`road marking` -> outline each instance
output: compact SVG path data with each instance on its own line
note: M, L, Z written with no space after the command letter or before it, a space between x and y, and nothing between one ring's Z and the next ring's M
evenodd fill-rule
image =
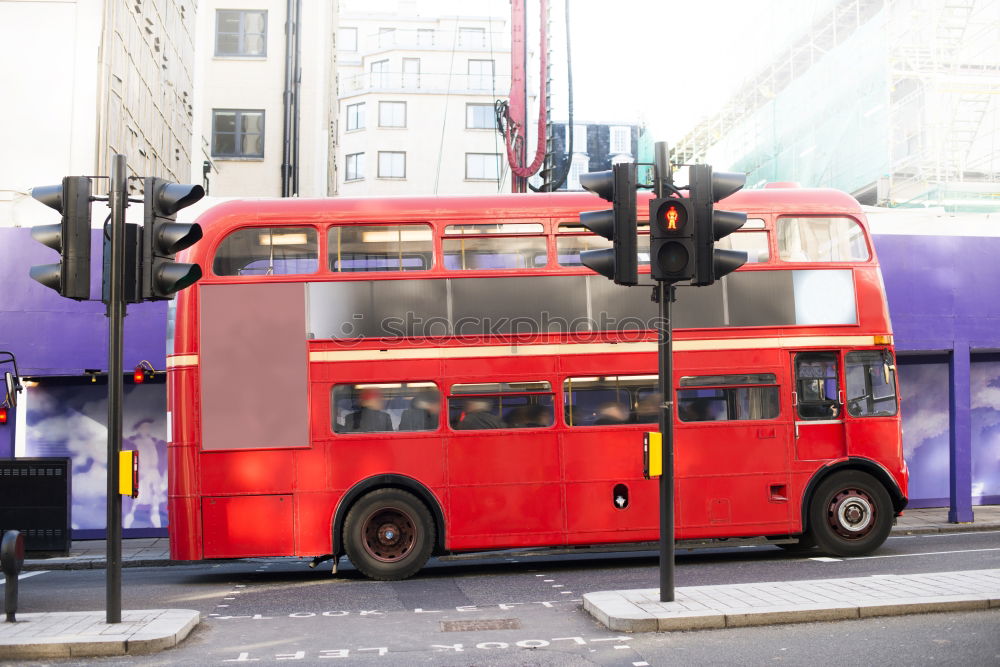
M857 557L852 557L844 560L852 560L875 559L901 557L923 556L932 555L944 555L962 553L969 553L989 551L1000 551L1000 548L980 548L982 549L956 550L936 552L929 552L906 554L893 554Z
M632 663L633 667L649 667L649 663L645 661L637 661Z
M944 533L924 533L909 535L894 535L889 537L889 539L910 539L934 537L957 537L983 535L988 532L995 532L993 531L981 531L950 532Z
M50 571L29 571L31 572L26 572L19 574L18 579L19 580L25 579L31 577L47 573ZM6 582L4 580L0 580L0 585L2 585Z
M551 583L555 580L553 579L543 579L543 582L547 583Z
M631 647L627 645L616 645L612 648L617 649L628 649Z
M840 558L826 557L812 557L808 559L819 562L839 562L844 560Z

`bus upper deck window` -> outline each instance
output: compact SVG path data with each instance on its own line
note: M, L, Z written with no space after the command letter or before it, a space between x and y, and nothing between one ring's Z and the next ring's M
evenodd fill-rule
M408 225L335 226L330 229L328 241L329 264L331 271L340 272L403 271L428 270L433 266L433 237L431 227L425 224L406 224Z
M782 217L777 220L777 235L779 256L782 261L791 262L848 262L867 261L870 257L863 230L859 223L852 219L844 217Z
M768 238L768 232L764 231L764 223L762 219L750 218L738 232L729 235L716 243L715 248L744 251L748 254L748 263L764 263L769 261L770 257Z
M611 241L592 233L577 222L573 223L559 223L558 234L556 238L557 258L559 266L583 266L579 256L583 250L602 249L613 247ZM638 236L637 240L638 260L639 265L648 266L649 262L649 230L647 221L639 220L638 225Z
M484 224L447 225L442 243L445 268L455 270L541 268L547 264L546 238L541 223L492 223Z
M220 245L213 260L213 273L222 276L312 274L318 270L318 236L316 230L310 227L257 227L238 230L229 234Z

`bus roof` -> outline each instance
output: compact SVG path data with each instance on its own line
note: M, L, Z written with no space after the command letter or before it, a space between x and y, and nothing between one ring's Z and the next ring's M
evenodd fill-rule
M590 193L533 193L525 194L367 197L339 197L316 199L278 198L234 200L219 204L203 212L197 220L212 236L246 224L316 223L342 221L388 222L457 219L483 219L537 216L572 218L582 211L605 208L611 205ZM846 193L831 189L791 188L769 188L741 191L719 203L719 207L739 210L748 213L803 213L846 214L863 219L863 212L857 201ZM639 191L640 208L652 195L645 191Z

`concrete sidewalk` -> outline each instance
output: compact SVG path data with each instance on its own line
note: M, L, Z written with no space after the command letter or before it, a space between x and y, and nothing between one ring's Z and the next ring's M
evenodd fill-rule
M956 524L947 522L947 508L936 508L908 510L898 520L893 529L893 534L916 534L995 530L1000 531L1000 504L974 507L975 519L973 523ZM70 555L65 557L27 559L24 570L87 569L104 569L106 544L104 540L73 541ZM192 564L192 561L171 561L169 551L169 540L165 538L131 538L123 540L122 557L124 567L151 567Z
M686 587L676 588L674 602L659 602L659 589L595 592L583 595L584 609L612 631L640 632L705 629L818 621L827 621L944 611L983 610L1000 607L1000 569L911 575L877 575L854 578Z
M122 612L122 623L110 625L105 622L105 612L58 612L17 614L17 623L0 622L0 660L17 660L109 656L150 653L173 647L183 640L200 621L200 612L184 609L160 609L156 610L126 610Z

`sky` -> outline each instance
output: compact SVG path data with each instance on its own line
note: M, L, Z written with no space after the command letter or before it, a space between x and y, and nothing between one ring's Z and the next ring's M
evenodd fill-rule
M748 78L762 67L808 24L827 13L835 0L599 0L569 0L574 90L574 115L577 121L646 123L655 140L676 141L702 119L708 117ZM341 10L394 11L413 9L423 15L483 15L510 16L510 0L342 0ZM553 61L553 118L566 120L565 37L564 0L550 0L552 23L550 36ZM537 30L539 0L527 0L529 30ZM528 64L530 72L537 72L537 59Z

